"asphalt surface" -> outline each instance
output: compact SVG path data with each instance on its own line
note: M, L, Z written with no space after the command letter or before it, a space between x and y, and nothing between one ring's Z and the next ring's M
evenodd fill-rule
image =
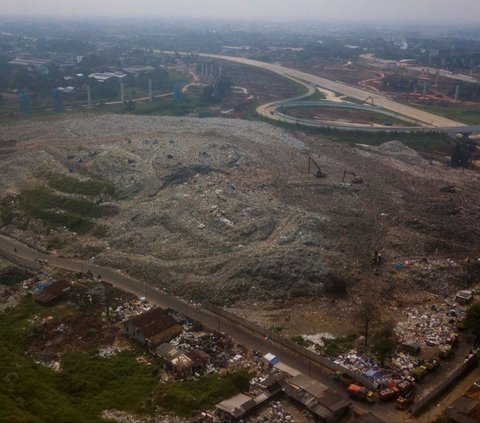
M369 97L373 97L375 105L382 107L392 112L405 116L418 122L422 125L435 128L450 128L464 125L462 123L436 115L405 105L395 102L380 94L374 93L343 83L331 80L276 64L267 63L246 58L221 55L207 54L200 53L199 56L204 57L235 62L264 69L280 75L304 81L308 83L320 86L330 90L362 101Z

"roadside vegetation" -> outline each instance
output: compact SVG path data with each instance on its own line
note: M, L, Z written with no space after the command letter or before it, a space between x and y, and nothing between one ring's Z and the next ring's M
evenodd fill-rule
M447 118L457 121L461 122L468 125L480 125L480 108L477 106L463 106L451 105L446 103L435 105L412 103L410 105L419 109Z
M421 153L446 152L450 153L454 145L454 143L447 134L434 132L413 132L409 133L392 131L393 132L379 131L372 132L360 131L348 131L331 128L315 128L306 126L299 124L291 125L287 123L260 119L262 120L290 131L299 131L309 135L337 142L348 144L363 144L377 146L389 141L394 140L400 141L405 145Z
M248 390L251 376L247 371L240 371L224 375L208 375L193 381L178 382L162 385L157 389L155 403L163 409L183 417L190 417L206 409L212 408L216 403L240 393Z

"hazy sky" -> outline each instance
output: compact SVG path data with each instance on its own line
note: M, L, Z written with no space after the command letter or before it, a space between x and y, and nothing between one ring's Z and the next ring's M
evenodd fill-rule
M317 18L322 20L395 21L427 22L440 21L453 23L470 22L478 22L480 18L480 0L0 0L0 15L39 15L62 16L119 16L180 17L273 18Z

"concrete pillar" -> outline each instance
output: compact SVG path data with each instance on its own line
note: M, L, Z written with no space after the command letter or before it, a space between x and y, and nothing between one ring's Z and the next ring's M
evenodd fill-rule
M439 71L437 71L435 75L435 79L434 84L435 86L439 86L438 85Z
M87 104L88 108L91 108L92 106L91 88L88 84L87 87Z
M148 81L149 97L149 102L152 102L153 100L153 92L152 85L152 81L149 77Z
M125 104L125 90L123 80L120 80L120 91L121 103L124 104Z
M423 96L425 99L427 92L427 83L425 80L423 88Z
M456 85L455 94L455 98L454 96L455 101L458 101L459 95L460 86L458 85Z

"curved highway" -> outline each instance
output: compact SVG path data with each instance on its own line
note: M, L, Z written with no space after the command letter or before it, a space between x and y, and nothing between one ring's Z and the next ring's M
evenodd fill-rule
M372 97L375 104L387 110L409 118L417 122L422 125L432 128L451 128L461 126L465 124L436 115L396 102L380 94L374 93L343 83L335 81L283 66L240 57L200 53L197 56L219 60L231 61L267 70L296 81L303 81L308 84L316 86L320 86L339 93L362 101L368 97ZM265 116L271 118L271 114L273 102L259 107L259 112Z

